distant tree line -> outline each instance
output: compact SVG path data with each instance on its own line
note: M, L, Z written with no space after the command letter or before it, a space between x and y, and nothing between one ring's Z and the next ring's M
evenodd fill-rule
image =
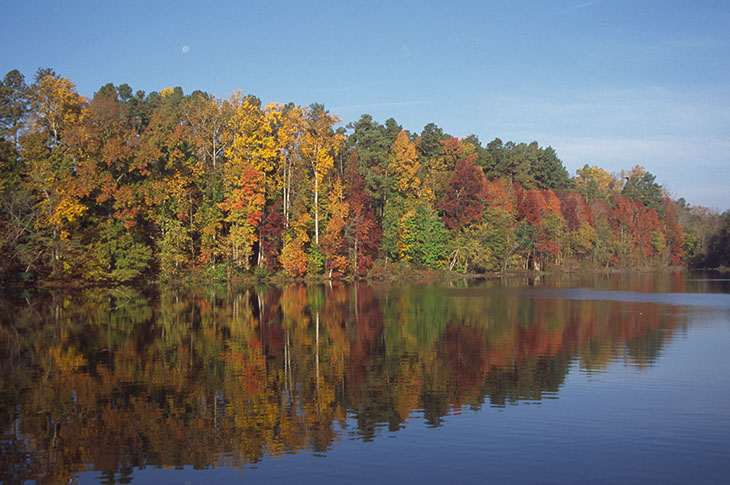
M186 96L179 87L145 94L126 85L104 84L90 100L78 94L73 83L49 69L39 69L31 86L17 70L9 72L0 83L0 269L4 281L73 278L94 281L125 282L154 276L165 281L196 273L217 280L248 272L281 272L294 278L305 275L360 276L385 268L429 268L468 272L501 272L519 269L661 266L683 264L714 266L730 264L730 216L672 199L641 165L617 175L587 164L571 178L553 148L495 139L484 146L474 134L459 140L430 123L419 134L406 131L393 118L378 124L369 114L344 127L322 105L262 104L258 98L238 91L223 101L199 90Z

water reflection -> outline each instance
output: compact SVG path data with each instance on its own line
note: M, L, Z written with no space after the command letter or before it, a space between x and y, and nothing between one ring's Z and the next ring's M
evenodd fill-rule
M0 303L1 431L0 480L9 482L33 479L57 484L90 467L105 474L107 481L126 481L137 466L181 467L242 466L268 456L302 451L325 452L345 437L372 440L385 430L398 431L416 416L432 426L440 426L444 417L467 407L502 406L557 397L571 366L597 373L618 359L639 367L651 366L674 333L687 327L687 309L645 301L567 299L520 291L491 292L494 283L486 282L470 288L457 288L465 284L397 288L362 285L292 286L284 289L204 290L189 292L96 289L74 294L48 293L25 299L5 299ZM686 280L666 283L665 291L676 291Z

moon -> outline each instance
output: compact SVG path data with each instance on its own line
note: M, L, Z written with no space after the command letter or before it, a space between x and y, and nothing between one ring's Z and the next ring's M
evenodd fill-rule
M182 52L185 54L187 54L191 49L189 45L184 45L182 48Z

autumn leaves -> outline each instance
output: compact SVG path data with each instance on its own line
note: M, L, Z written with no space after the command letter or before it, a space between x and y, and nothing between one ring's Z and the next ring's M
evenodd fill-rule
M9 236L0 241L9 257L1 264L3 274L122 282L157 275L165 281L194 274L220 280L257 269L296 277L307 275L364 276L377 260L388 271L407 267L482 272L559 267L569 263L604 267L680 263L684 253L684 234L675 206L650 174L638 167L621 178L587 165L572 180L552 148L494 140L484 148L475 136L458 139L429 123L420 134L410 134L391 119L380 125L367 115L344 128L336 126L341 120L321 106L263 105L256 97L237 92L223 101L198 90L186 96L179 87L164 89L159 93L134 92L126 85L105 85L89 100L77 94L73 83L49 70L41 70L28 88L19 73L2 81L3 120L2 227Z

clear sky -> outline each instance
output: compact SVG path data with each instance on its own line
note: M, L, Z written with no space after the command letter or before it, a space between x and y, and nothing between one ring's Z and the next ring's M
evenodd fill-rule
M134 90L155 91L180 85L186 93L199 89L224 98L239 88L268 102L321 103L348 123L369 112L378 122L393 117L408 130L418 132L431 121L458 138L476 133L484 144L495 138L553 146L572 175L586 163L614 172L643 164L674 197L685 197L689 203L722 210L730 208L730 1L604 0L432 2L378 1L214 1L65 1L4 0L0 5L0 76L17 67L30 83L38 67L49 67L75 82L80 93L89 97L105 83L128 83Z

